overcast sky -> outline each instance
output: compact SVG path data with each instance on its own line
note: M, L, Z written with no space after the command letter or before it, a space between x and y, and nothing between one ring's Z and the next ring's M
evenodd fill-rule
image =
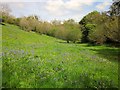
M110 10L109 9L110 5L112 4L112 0L5 0L1 2L7 2L12 10L12 14L17 17L32 15L34 14L39 16L42 20L50 21L55 19L60 20L66 20L71 18L78 22L79 20L80 22L81 18L90 12L94 10L101 11L99 12L104 11Z

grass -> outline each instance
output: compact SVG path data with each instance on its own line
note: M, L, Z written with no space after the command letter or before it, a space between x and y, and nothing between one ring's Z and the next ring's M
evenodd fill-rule
M65 41L51 37L44 35L39 35L33 32L26 32L20 29L16 26L7 24L4 26L2 26L2 84L4 88L57 88L118 88L118 64L117 60L118 48L108 47L104 46L106 45L100 46L90 46L87 44L75 44L59 43L61 42L65 42Z

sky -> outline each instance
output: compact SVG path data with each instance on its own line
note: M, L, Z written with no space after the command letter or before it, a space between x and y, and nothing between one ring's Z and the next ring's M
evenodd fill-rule
M93 11L96 10L100 12L109 10L110 5L112 4L112 0L5 0L1 2L5 3L9 3L8 4L12 11L11 14L15 16L16 17L20 17L24 16L35 15L39 16L42 20L48 21L50 22L52 20L56 20L54 19L58 20L65 21L63 20L73 19L77 22L79 22L84 16Z

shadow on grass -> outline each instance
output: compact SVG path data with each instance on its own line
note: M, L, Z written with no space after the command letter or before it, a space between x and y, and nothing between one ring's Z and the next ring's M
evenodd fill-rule
M114 47L119 48L120 48L120 43L112 43L110 44L103 44L107 47L111 47L116 48ZM86 43L88 47L93 46L101 46L102 44L89 43Z
M68 44L70 44L65 41L57 41L59 43Z
M98 48L98 46L102 46L98 44L99 45L88 43L84 46L87 47L97 47L95 48L89 49L96 52L97 52L97 54L101 57L108 59L110 61L116 62L120 61L120 48L116 47L118 46L107 44L104 46L107 48L101 48L103 47Z
M110 61L116 62L120 61L119 58L120 60L120 48L116 48L116 46L112 46L108 44L107 46L107 44L103 47L107 47L105 48L100 47L100 49L98 46L102 46L98 44L99 45L88 43L81 43L85 45L82 46L87 47L96 47L96 48L89 49L96 52L97 52L97 54L101 57L108 59ZM79 42L74 43L72 42L68 43L65 41L57 41L58 43L69 44L82 44Z
M119 58L120 54L120 49L110 48L112 49L92 49L90 50L96 51L98 55L109 60L110 61L118 62L120 57Z
M76 43L69 41L71 42L67 43L67 41L56 41L59 43L68 44L81 44L81 42L74 42Z

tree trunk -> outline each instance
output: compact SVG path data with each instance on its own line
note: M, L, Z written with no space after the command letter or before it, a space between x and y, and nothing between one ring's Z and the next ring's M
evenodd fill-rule
M69 43L69 40L67 40L67 43Z
M75 41L72 42L75 43Z

